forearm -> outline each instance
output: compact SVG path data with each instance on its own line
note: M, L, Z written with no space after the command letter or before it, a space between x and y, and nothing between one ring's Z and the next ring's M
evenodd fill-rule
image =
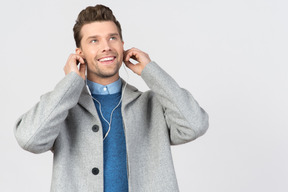
M18 120L14 129L15 136L20 146L24 149L30 151L34 153L40 153L51 149L61 129L61 125L65 119L68 113L68 110L77 104L80 95L84 84L84 80L79 76L75 73L71 73L68 75L66 75L64 79L59 82L53 91L42 96L39 102L30 110L22 116Z
M159 101L162 105L165 112L165 116L167 125L170 130L170 136L171 144L178 144L185 143L189 141L193 140L205 133L208 127L208 116L206 112L201 108L197 102L189 92L184 89L180 88L173 78L170 76L155 63L151 62L143 70L141 75L144 80L149 87L156 95Z

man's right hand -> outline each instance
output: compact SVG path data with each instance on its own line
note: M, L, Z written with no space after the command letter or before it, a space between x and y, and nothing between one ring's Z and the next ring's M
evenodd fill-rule
M80 55L76 54L71 54L68 59L64 67L64 69L65 75L66 75L73 71L75 72L85 80L86 63L85 62L83 58ZM80 65L78 69L78 64Z

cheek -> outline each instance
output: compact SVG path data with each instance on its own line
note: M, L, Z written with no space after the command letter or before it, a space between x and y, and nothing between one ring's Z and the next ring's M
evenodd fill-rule
M123 45L122 47L121 45L118 49L118 51L117 51L121 59L123 59L124 51Z
M95 49L88 49L83 52L83 56L84 56L86 60L94 60L94 59L97 55L97 50Z

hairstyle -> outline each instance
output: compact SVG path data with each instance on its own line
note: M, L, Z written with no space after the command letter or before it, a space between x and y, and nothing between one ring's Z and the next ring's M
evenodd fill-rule
M118 22L116 18L113 14L112 10L110 8L103 5L98 5L94 6L90 6L80 12L77 19L75 24L73 28L74 36L74 38L77 48L81 47L81 41L82 37L81 30L84 25L87 24L97 21L110 21L114 22L117 27L121 40L123 40L122 36L122 32L120 23Z

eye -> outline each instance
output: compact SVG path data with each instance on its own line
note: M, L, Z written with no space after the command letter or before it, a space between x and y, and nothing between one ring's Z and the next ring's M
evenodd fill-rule
M109 38L111 39L109 40L117 40L117 37L113 36Z
M89 42L91 43L97 43L97 41L98 40L94 39Z

